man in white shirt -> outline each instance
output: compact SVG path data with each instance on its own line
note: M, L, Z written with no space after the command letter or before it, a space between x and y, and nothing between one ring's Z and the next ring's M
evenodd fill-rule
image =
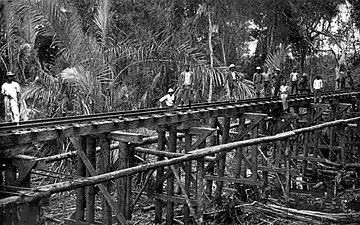
M317 103L317 102L321 103L321 90L322 90L324 85L322 80L320 76L316 76L316 77L313 83L314 95L314 102Z
M298 81L299 75L297 71L297 68L294 68L292 72L293 73L290 73L291 86L291 90L292 94L298 94Z
M19 123L19 119L20 115L19 110L19 101L20 87L18 83L14 81L13 80L13 79L15 75L11 72L7 72L6 77L7 77L7 81L2 85L1 89L1 93L4 97L5 115L5 121L8 122L14 122Z
M190 107L191 103L191 95L193 80L193 72L190 71L190 65L186 64L188 65L185 65L185 71L181 73L180 78L180 85L182 86L181 103L182 104L188 104Z
M174 90L171 88L169 88L168 93L159 100L160 102L160 107L161 109L164 101L166 103L164 104L168 107L173 107L174 105L175 99Z

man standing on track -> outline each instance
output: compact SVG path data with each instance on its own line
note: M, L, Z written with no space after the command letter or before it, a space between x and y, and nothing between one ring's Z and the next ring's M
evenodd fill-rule
M230 99L235 99L235 93L236 83L238 79L235 69L237 67L233 64L232 63L229 67L229 71L230 70L225 79L225 80L227 83L229 90L229 95Z
M297 95L298 93L298 81L299 75L297 71L297 68L294 68L292 72L293 73L290 73L291 89L291 93Z
M253 81L255 88L256 98L259 98L260 97L260 93L262 88L261 86L262 80L261 67L257 66L259 67L256 67L256 71L254 75L253 76Z
M181 98L181 103L182 105L189 104L187 105L191 106L191 96L193 80L193 72L190 71L190 65L186 64L185 67L185 71L183 71L180 75L180 83L182 87Z
M264 72L262 74L262 78L263 86L264 96L267 97L271 96L271 85L270 83L271 79L271 75L268 68L266 68Z
M281 82L284 78L280 73L280 69L278 68L275 69L275 74L273 79L274 81L274 93L273 97L278 97L279 92L280 88Z
M19 102L20 86L17 82L13 81L13 79L15 75L11 72L7 72L6 77L7 77L7 81L2 85L1 89L1 93L4 97L5 115L5 121L8 122L14 122L19 123L20 116L19 109Z

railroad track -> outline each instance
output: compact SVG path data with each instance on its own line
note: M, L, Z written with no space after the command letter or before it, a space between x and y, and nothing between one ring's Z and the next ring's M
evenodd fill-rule
M37 120L21 121L18 126L16 123L0 123L0 133L10 133L13 131L29 130L30 129L48 127L54 127L62 125L72 125L86 123L93 123L103 121L110 121L113 119L126 118L139 117L149 115L162 115L166 113L172 113L185 111L192 110L198 110L231 105L240 104L262 103L267 102L279 101L281 99L277 98L265 97L267 98L257 98L241 100L231 101L222 101L210 103L199 103L191 105L191 109L189 106L182 106L175 108L151 108L135 110L122 111L96 114L76 116L62 117L43 119ZM323 97L328 98L337 94L350 93L352 92L327 92L323 93ZM290 95L289 99L307 98L311 98L313 95Z

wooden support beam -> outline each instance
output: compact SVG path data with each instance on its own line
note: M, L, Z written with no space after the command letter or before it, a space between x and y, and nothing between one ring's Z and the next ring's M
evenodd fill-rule
M89 166L96 167L96 139L93 138L87 135L86 140L86 145L87 157L84 158L89 160L89 165L86 165L86 164L83 157L82 156L82 161L83 161L87 169L86 173L88 177L97 175L96 172L92 175L92 171L91 171ZM87 197L86 206L86 222L91 223L95 222L95 194L96 196L95 187L93 186L89 186L86 193ZM78 151L80 152L80 157L82 151Z
M156 199L155 202L155 216L154 223L157 224L161 224L162 222L162 201L158 199ZM158 133L158 150L161 151L165 151L166 135L165 131L161 130L159 130ZM164 173L164 167L159 167L157 170L156 177L156 181L159 182L159 180L163 177ZM158 185L158 187L155 187L155 195L161 195L163 192L163 186L161 181L161 185ZM164 160L164 156L158 156L158 159L156 160L160 161Z
M191 178L190 180L191 174L191 169L192 165L191 161L187 161L189 162L185 162L185 166L184 170L185 174L185 189L186 193L184 193L188 196L190 196L191 186ZM190 151L191 149L192 139L192 137L189 132L190 131L186 131L185 134L185 151L186 153ZM190 215L190 209L188 205L189 204L184 204L183 210L184 214L184 224L187 225L190 223L189 217ZM174 174L176 173L174 166L171 167L171 168Z
M177 131L176 126L171 126L169 132L169 143L168 148L169 152L176 152L177 142ZM173 224L174 214L174 202L170 201L167 201L166 208L166 223L167 225L171 225ZM171 176L167 178L167 182L166 186L167 194L168 197L174 196L174 176Z
M100 168L101 166L100 171L102 174L110 172L111 159L110 156L111 153L110 148L110 140L104 137L100 139L100 149L101 147L100 156ZM105 225L111 225L112 223L112 213L110 204L109 204L104 196L102 196L102 224ZM109 192L109 188L110 184L109 182L105 182L104 185L106 191Z
M119 224L124 225L124 224L128 224L125 218L121 212L120 212L116 206L115 202L113 201L112 197L108 191L106 186L102 183L101 182L98 186L101 192L109 205L114 213L115 213L118 220ZM78 149L79 156L80 156L91 176L95 176L98 174L97 173L91 162L85 153L82 149ZM90 222L88 221L85 222L90 223L94 223L95 221Z
M76 220L67 218L68 219L64 219L64 225L100 225L103 223L98 222L90 223Z
M155 199L157 199L166 202L171 202L179 204L186 204L186 201L184 197L178 196L170 196L163 194L154 194ZM197 204L198 203L196 199L190 198L190 201L192 205L196 206Z
M190 133L188 134L195 135L200 135L204 133L205 132L211 132L211 135L216 135L217 129L204 127L191 127L188 132Z
M122 142L137 143L139 144L143 142L143 135L135 133L130 133L118 131L116 131L109 133L107 136L108 139Z
M76 190L76 204L75 219L78 221L85 221L85 209L86 205L85 188L81 187ZM85 137L80 137L78 138L72 138L70 139L73 144L78 151L84 151L83 149L87 148L86 147L86 141ZM82 177L86 177L86 168L79 154L77 152L77 176Z
M201 143L214 132L213 130L206 130L208 131L204 131L198 138L194 144L192 144L189 151L191 151L197 149Z

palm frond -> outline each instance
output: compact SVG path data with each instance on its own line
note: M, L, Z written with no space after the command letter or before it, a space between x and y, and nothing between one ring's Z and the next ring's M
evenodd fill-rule
M266 58L265 61L266 66L271 70L275 70L277 68L281 69L281 63L284 62L286 56L289 52L291 45L285 46L281 44L280 44L277 51L273 53L269 53Z

